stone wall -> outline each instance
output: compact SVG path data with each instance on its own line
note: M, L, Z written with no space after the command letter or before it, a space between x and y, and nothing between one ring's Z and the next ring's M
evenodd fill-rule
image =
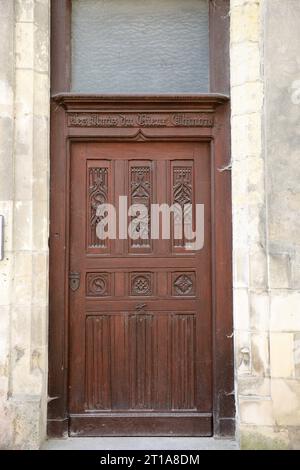
M0 265L0 448L37 448L45 435L47 364L48 230L49 126L49 0L0 0L1 43L0 41L0 213L5 216L5 258Z
M300 78L300 63L299 59L300 37L299 25L300 3L296 0L231 0L231 73L232 95L232 148L234 303L235 346L237 409L237 428L242 448L287 448L300 446L300 377L299 373L300 351L300 299L299 286L300 266L299 217L300 201L299 146L300 105L293 104L292 95L297 93L295 81Z

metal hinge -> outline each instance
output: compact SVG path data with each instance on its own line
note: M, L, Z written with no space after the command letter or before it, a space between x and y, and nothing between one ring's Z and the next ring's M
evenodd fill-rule
M75 291L79 288L80 284L80 273L76 272L70 272L69 275L69 285L70 289L74 292Z

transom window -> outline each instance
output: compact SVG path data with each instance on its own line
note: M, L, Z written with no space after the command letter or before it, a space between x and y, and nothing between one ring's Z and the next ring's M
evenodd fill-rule
M71 88L72 92L101 93L205 93L209 91L209 0L73 0L71 25L72 35L72 59Z

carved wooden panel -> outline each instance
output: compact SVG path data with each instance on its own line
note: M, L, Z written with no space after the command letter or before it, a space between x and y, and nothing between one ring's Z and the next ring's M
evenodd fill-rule
M174 167L173 170L173 203L177 203L182 207L186 204L192 204L192 169L188 167Z
M152 175L152 167L151 162L143 162L138 162L138 164L134 162L130 162L129 173L129 190L130 204L132 205L136 204L145 206L147 210L146 217L141 217L142 221L136 228L136 232L141 236L136 239L130 239L129 242L131 248L139 252L152 250L151 249L151 206L153 190ZM134 216L131 219L131 223L133 223Z
M195 296L196 288L196 281L195 272L176 272L172 274L172 296Z
M196 407L196 393L197 393L195 381L195 340L196 326L195 315L186 315L176 314L172 319L172 354L173 358L172 363L172 381L173 385L172 406L173 409L192 409Z
M130 273L130 295L133 296L149 296L153 295L153 274L148 272L144 273L140 272L136 273Z
M196 356L196 321L194 313L181 314L164 312L155 314L146 312L138 314L106 314L87 317L86 324L86 405L88 409L119 410L129 409L136 410L172 410L176 409L193 410L197 407Z
M104 297L109 296L113 294L112 275L111 273L87 273L86 282L86 295L90 296L99 297Z
M186 162L172 162L172 203L179 206L181 210L175 213L175 223L180 229L181 237L177 239L177 236L173 237L173 244L174 248L184 248L187 241L185 237L185 223L187 226L188 220L191 216L191 207L187 206L194 204L194 190L193 173L194 161L188 161Z
M108 245L108 240L97 238L96 229L97 225L101 219L97 214L97 209L100 204L104 204L109 202L109 168L106 162L100 166L98 161L97 166L92 165L88 165L87 172L87 200L88 208L87 215L88 215L87 226L88 248L98 248L107 249Z
M112 404L110 381L111 371L111 318L105 314L97 317L88 317L86 321L86 381L85 385L86 391L86 407L89 409L110 409Z

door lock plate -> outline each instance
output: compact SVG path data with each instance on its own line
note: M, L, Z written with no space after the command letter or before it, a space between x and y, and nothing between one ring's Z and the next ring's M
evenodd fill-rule
M80 273L76 272L70 272L69 275L69 285L70 289L74 292L79 288L80 284Z

